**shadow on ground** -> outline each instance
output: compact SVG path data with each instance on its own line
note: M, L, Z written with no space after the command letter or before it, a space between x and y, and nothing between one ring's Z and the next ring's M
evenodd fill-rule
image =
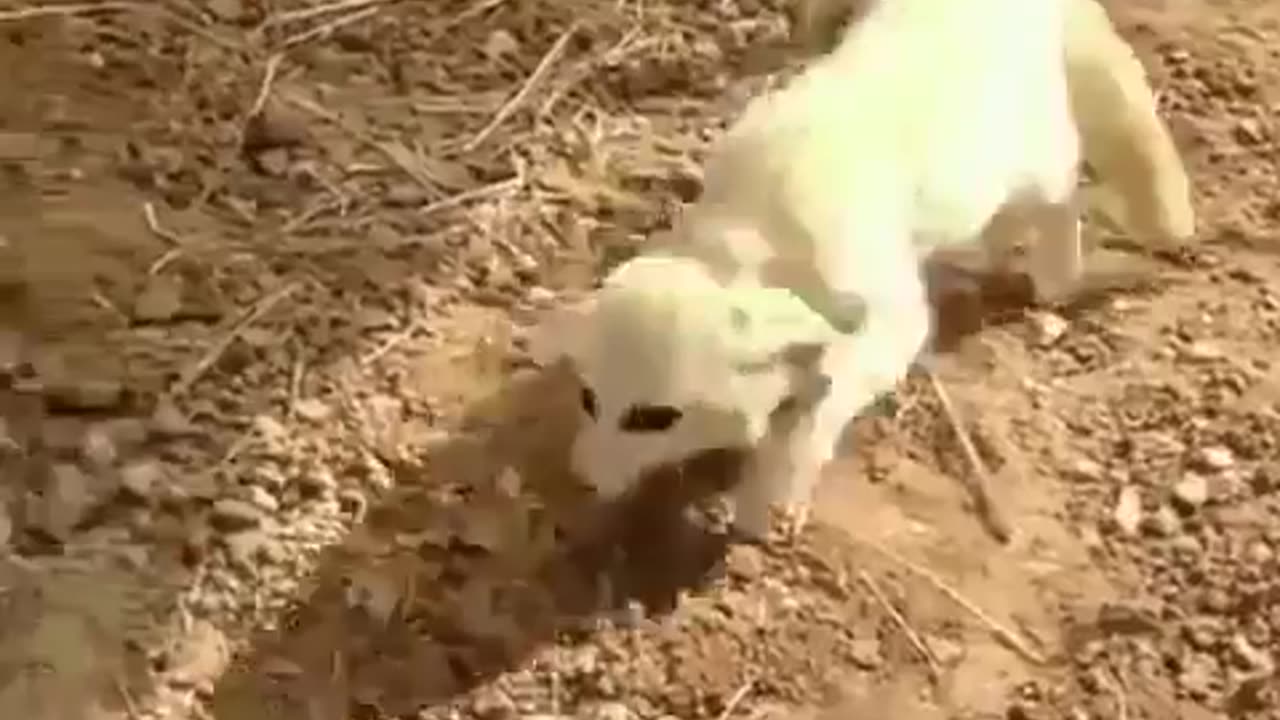
M253 653L218 685L214 705L219 717L232 718L273 707L274 717L345 717L368 705L390 714L411 714L421 706L445 703L498 674L522 665L546 645L586 634L603 622L624 626L673 610L680 591L695 589L715 576L727 546L726 533L706 523L707 515L685 510L734 473L728 454L703 458L687 469L645 482L643 491L615 507L601 507L571 481L563 463L577 414L575 381L563 367L520 373L502 393L472 406L456 439L428 451L423 463L397 466L398 487L372 506L348 542L325 556L308 600L294 612L284 628L257 638ZM430 489L461 482L461 491L445 494Z

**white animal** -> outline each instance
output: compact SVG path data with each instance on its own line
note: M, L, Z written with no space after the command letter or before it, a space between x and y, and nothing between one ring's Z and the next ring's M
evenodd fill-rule
M1188 242L1196 232L1190 184L1180 155L1167 127L1158 114L1157 101L1141 61L1113 25L1105 8L1096 0L1066 0L1065 41L1067 78L1074 118L1080 132L1084 160L1092 166L1100 181L1083 192L1086 205L1099 209L1138 242L1165 245ZM881 0L796 0L793 37L807 54L827 53L837 46L844 30L859 22L859 17Z
M849 420L902 380L930 335L931 316L921 276L921 260L939 248L974 245L997 212L1036 234L1028 264L1036 295L1047 303L1069 296L1083 272L1075 197L1080 144L1069 106L1063 45L1065 0L882 0L845 34L839 45L777 91L755 98L719 143L705 169L703 195L676 227L671 241L616 268L597 292L562 313L542 338L543 347L568 356L583 382L584 425L574 443L572 465L603 497L616 497L630 489L647 469L714 447L751 448L753 462L735 492L737 529L755 538L767 535L770 504L785 500L797 528L803 521L811 490Z

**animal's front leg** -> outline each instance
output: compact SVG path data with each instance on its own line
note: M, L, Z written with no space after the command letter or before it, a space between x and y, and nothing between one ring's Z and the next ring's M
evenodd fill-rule
M772 505L782 494L790 479L787 459L777 438L767 436L753 452L742 477L732 493L734 512L733 529L745 539L763 543L768 537L770 529L770 517Z
M735 531L753 541L764 541L769 536L772 506L781 502L782 525L781 529L784 539L795 539L807 524L810 494L818 478L826 458L814 455L812 439L813 418L807 411L804 417L796 418L764 439L753 453L745 473L733 493Z
M1048 203L1028 209L1028 215L1038 234L1029 255L1029 269L1037 301L1046 305L1067 301L1079 289L1084 272L1084 264L1080 217L1075 202L1065 201L1058 203Z

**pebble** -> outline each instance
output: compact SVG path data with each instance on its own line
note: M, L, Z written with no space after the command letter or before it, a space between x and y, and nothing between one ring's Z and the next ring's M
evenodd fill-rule
M137 499L146 499L151 497L161 483L165 474L162 466L157 461L142 460L129 463L120 472L120 482L122 489Z
M179 639L170 654L169 669L167 675L170 682L191 686L215 680L225 671L231 659L230 646L224 634L208 621L196 620L189 634Z
M80 441L80 454L93 469L100 471L110 469L117 460L118 452L114 442L108 433L104 428L95 426L88 429Z
M122 383L113 379L99 379L95 380L80 380L72 382L52 383L46 387L45 395L52 410L95 411L107 410L119 406L123 398L124 388Z
M854 640L850 645L850 658L855 665L864 670L875 670L882 666L883 660L880 641L874 637L867 637Z
M333 409L326 403L323 400L312 398L300 400L294 407L298 416L310 422L317 423L322 423L330 419L333 414Z
M1194 512L1207 502L1209 494L1209 486L1206 478L1202 475L1195 473L1188 473L1173 487L1173 499L1179 510L1186 512Z
M149 432L161 438L173 438L189 436L197 432L194 426L170 398L162 395L157 401L148 424Z
M261 510L267 513L274 513L280 510L280 503L278 499L261 486L254 485L247 487L246 494L246 499Z
M1145 516L1141 523L1142 529L1151 536L1159 538L1167 538L1178 534L1181 529L1181 521L1175 510L1167 504L1162 504L1156 511Z
M1137 487L1130 485L1121 489L1113 513L1113 518L1117 526L1125 535L1132 536L1136 535L1143 518L1141 498Z
M226 536L225 541L229 558L233 564L248 569L254 568L263 550L269 541L268 535L259 530L249 530Z
M42 509L42 528L60 540L68 539L72 531L87 515L93 504L93 499L88 478L76 465L68 463L58 463L51 468L48 486L45 491Z
M1196 341L1180 348L1180 352L1183 358L1194 361L1203 362L1211 361L1220 359L1225 356L1224 352L1217 346L1211 343L1204 341Z
M1067 320L1056 314L1048 312L1040 312L1031 314L1030 318L1035 334L1035 342L1043 347L1053 344L1063 336L1069 328L1069 324Z
M1205 469L1216 471L1222 471L1232 468L1235 464L1234 454L1230 449L1222 446L1212 446L1199 449L1195 458L1198 465Z
M214 503L211 519L213 525L222 531L233 532L247 530L257 527L261 524L263 513L259 507L248 501L234 498L223 498Z

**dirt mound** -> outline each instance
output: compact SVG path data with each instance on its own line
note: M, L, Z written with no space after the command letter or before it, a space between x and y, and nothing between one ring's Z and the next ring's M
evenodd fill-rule
M556 717L625 718L1274 717L1280 612L1280 478L1273 462L1280 436L1274 345L1280 335L1276 137L1280 11L1256 0L1193 7L1153 1L1113 9L1162 89L1162 105L1193 170L1203 232L1194 250L1165 262L1158 281L1059 317L1015 308L982 314L986 329L957 339L941 370L989 461L1017 532L1007 547L988 539L955 478L969 471L927 383L913 379L882 412L853 424L849 456L822 487L816 524L796 544L730 545L714 510L671 514L672 496L624 512L595 506L564 470L563 450L577 419L572 377L531 368L524 335L535 313L584 288L697 195L701 152L743 101L775 79L788 30L781 7L751 0L711 3L411 2L351 0L320 4L220 0L214 2L0 7L0 62L10 70L0 124L0 706L15 717L214 718ZM732 473L717 457L689 477Z

